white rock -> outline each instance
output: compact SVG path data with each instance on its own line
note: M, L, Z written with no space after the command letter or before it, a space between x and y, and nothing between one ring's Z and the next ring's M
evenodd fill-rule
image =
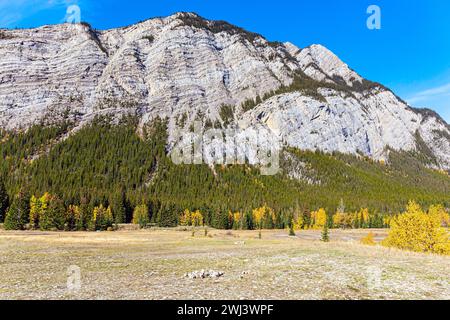
M118 117L128 113L137 113L145 123L157 117L169 118L170 144L174 143L174 134L177 122L184 114L187 118L183 130L187 129L200 114L214 122L220 119L220 107L225 104L238 106L243 102L290 84L294 76L293 71L300 70L315 80L349 86L350 90L356 89L364 80L329 50L319 45L314 45L302 50L291 43L273 45L257 35L242 34L238 29L221 31L210 22L202 20L193 14L179 13L169 17L153 19L128 27L96 32L87 26L67 24L20 30L2 30L6 37L0 38L0 124L2 129L14 129L25 128L44 119L58 122L68 111L70 117L78 122L77 130L99 114L109 113ZM272 97L243 115L239 107L235 111L235 126L243 130L243 136L249 128L268 128L286 145L309 150L340 151L354 154L361 153L376 159L387 159L386 147L398 150L415 150L418 133L438 162L437 167L450 170L450 130L448 125L436 115L416 111L406 105L387 89L373 88L364 92L354 92L354 96L328 89L319 90L327 102L319 101L300 92L288 93ZM187 18L200 22L198 27L184 24ZM227 146L220 145L216 147L226 150ZM215 32L207 30L206 25Z

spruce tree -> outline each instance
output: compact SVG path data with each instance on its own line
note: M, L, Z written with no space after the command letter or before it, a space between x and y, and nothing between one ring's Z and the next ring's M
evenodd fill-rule
M126 197L124 188L123 187L114 193L110 200L111 207L114 218L115 223L117 224L121 224L126 222Z
M16 196L7 212L5 219L4 226L5 230L21 230L25 229L26 225L29 221L30 203L30 197L27 191L21 190Z
M66 211L64 207L63 203L58 197L54 196L50 196L48 206L42 213L40 217L39 226L41 230L61 230L61 231L65 229L66 219Z
M162 205L160 210L158 214L157 222L159 227L176 227L178 224L178 219L177 212L173 205L169 204L166 204Z
M329 236L329 230L328 225L326 222L323 227L322 233L321 236L321 241L325 242L329 242L330 241Z
M289 225L289 236L296 236L294 229L294 223L292 219L291 222Z
M4 221L5 217L9 204L9 198L4 184L3 179L0 178L0 223L2 223Z

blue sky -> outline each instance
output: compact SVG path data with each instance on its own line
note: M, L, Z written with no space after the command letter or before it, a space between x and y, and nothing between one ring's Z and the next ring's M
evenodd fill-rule
M225 20L265 36L270 40L289 41L301 47L316 43L325 45L364 77L385 84L414 106L434 108L450 123L450 1L446 0L281 0L274 1L260 0L229 0L223 1L205 0L25 0L0 0L0 27L16 28L32 27L63 22L66 14L66 7L76 3L81 9L82 20L91 23L95 28L104 29L132 24L138 21L157 16L166 16L178 11L193 11L209 19ZM369 30L366 26L368 5L377 4L381 9L381 30Z

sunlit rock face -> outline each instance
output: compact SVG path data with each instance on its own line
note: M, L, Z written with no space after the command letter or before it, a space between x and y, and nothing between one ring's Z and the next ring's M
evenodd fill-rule
M64 24L24 30L0 30L0 124L3 130L25 129L35 123L52 123L68 117L79 127L89 122L97 115L108 114L118 118L129 113L138 115L143 125L156 117L166 117L169 121L170 145L175 143L174 132L178 129L187 132L194 121L199 120L206 126L210 123L217 127L229 126L244 131L250 128L269 130L285 145L310 150L337 151L368 156L377 159L388 159L388 149L412 151L417 149L419 142L436 161L433 166L445 169L450 169L450 128L440 117L430 112L412 109L386 88L365 80L325 47L317 45L302 49L290 43L272 43L260 36L223 22L209 21L190 13L179 13L169 17L148 20L132 26L104 31L96 31L87 25ZM314 92L295 87L287 89L299 74L315 83ZM232 118L225 123L221 110L224 105L234 106ZM250 99L258 102L252 109L242 109L242 104Z

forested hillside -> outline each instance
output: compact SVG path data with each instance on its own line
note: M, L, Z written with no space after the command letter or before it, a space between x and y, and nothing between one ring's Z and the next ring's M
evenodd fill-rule
M356 211L367 207L371 213L385 214L398 213L412 198L425 206L438 203L450 207L450 179L447 173L428 170L411 154L391 151L389 163L376 162L368 158L341 154L328 154L287 149L283 151L281 167L282 171L277 176L261 176L258 168L247 166L217 166L213 169L205 165L174 165L166 152L166 124L163 120L156 121L137 131L136 119L129 117L114 125L107 119L99 119L66 137L66 132L71 128L70 124L48 127L37 125L22 133L3 132L0 147L1 158L0 169L10 200L20 191L40 197L47 192L60 198L67 209L71 205L86 205L90 212L97 206L111 207L114 214L124 212L123 216L115 222L131 222L133 208L143 203L147 204L152 222L165 226L176 225L184 209L201 211L207 224L214 227L231 228L230 212L240 212L244 217L251 216L252 210L267 205L275 211L274 227L285 227L293 215L323 208L330 214L335 213L338 206L344 204L347 211Z

